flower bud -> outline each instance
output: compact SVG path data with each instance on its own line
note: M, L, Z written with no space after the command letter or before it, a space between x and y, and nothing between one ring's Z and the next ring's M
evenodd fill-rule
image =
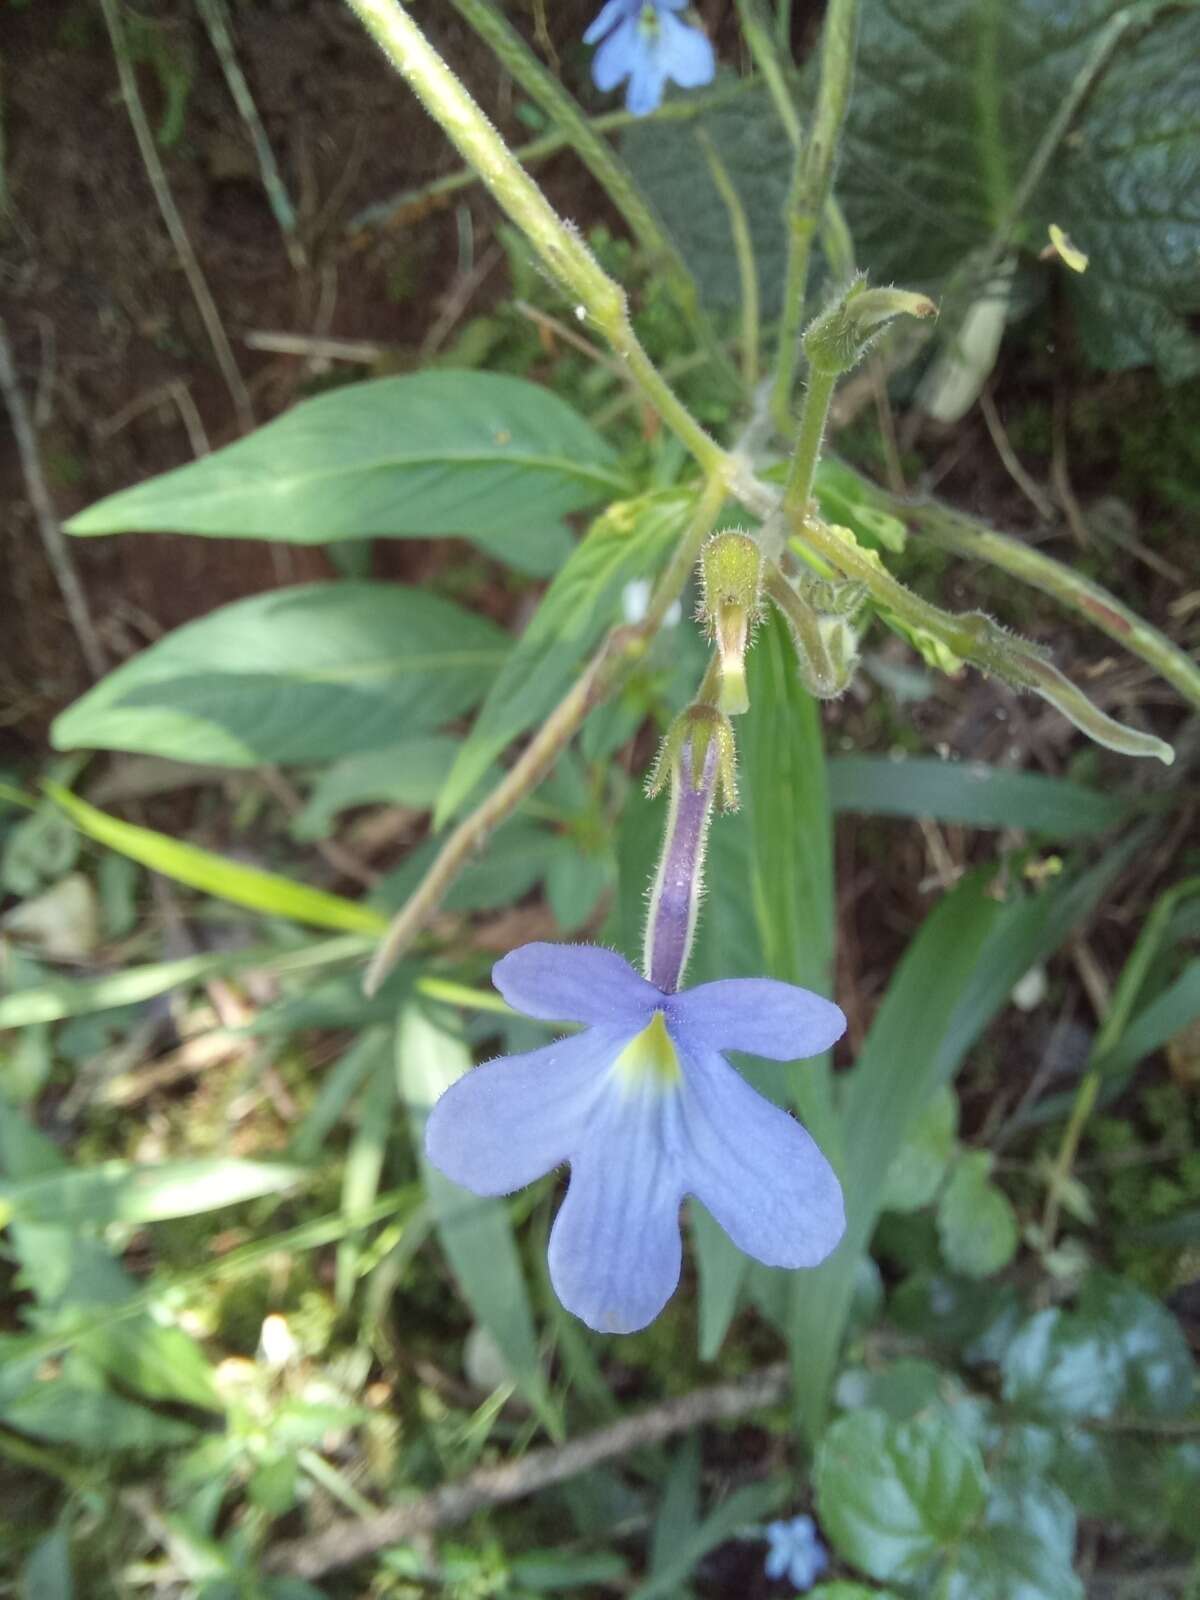
M835 302L813 320L803 337L803 344L810 366L814 371L836 375L849 371L856 365L888 323L901 315L928 318L937 314L936 304L924 295L889 287L869 287L865 274L856 276Z
M860 586L809 578L792 584L780 573L772 575L768 591L788 622L795 647L798 670L807 690L817 699L838 698L847 689L858 667L858 631L854 624L854 613L861 603Z
M707 626L710 637L716 641L719 657L718 709L729 716L742 714L750 707L746 683L745 654L749 638L760 613L761 555L757 542L746 532L734 530L719 533L708 541L701 552L702 598L698 616Z
M703 885L704 854L714 799L719 793L725 809L736 804L733 733L727 718L714 707L697 703L678 717L666 736L647 789L654 795L670 780L670 802L661 856L651 891L644 946L644 970L649 981L665 993L675 993L681 982L692 944Z

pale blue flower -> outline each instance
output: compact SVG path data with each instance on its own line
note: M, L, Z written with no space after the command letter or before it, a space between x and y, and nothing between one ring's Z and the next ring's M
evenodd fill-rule
M658 108L668 79L683 88L694 88L711 82L715 74L715 56L709 40L699 29L681 20L677 13L684 10L689 0L608 0L583 37L586 44L601 42L592 63L592 78L599 89L607 93L627 78L626 107L633 115L644 115Z
M571 1181L548 1243L550 1275L562 1304L598 1332L633 1332L658 1315L677 1285L681 1267L680 1206L685 1195L696 1196L740 1249L769 1265L788 1268L814 1267L835 1248L845 1227L842 1194L836 1175L810 1136L794 1118L756 1093L723 1057L729 1048L787 1062L824 1052L844 1032L845 1020L837 1006L805 990L769 979L727 979L669 994L636 974L622 957L604 948L533 943L506 955L493 969L493 981L509 1004L533 1017L582 1023L585 1031L526 1054L496 1059L469 1072L446 1091L430 1114L425 1143L430 1160L453 1180L479 1195L508 1195L568 1161Z
M797 1590L804 1592L811 1588L828 1565L828 1554L817 1534L813 1519L805 1514L788 1520L772 1522L766 1526L765 1533L770 1547L766 1558L764 1570L768 1578L777 1580L786 1577Z

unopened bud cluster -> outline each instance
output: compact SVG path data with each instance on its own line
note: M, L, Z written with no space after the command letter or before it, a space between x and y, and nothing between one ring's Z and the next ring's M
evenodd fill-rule
M704 547L700 557L702 592L698 616L705 624L718 652L718 709L729 716L742 714L750 707L746 681L745 653L754 627L759 618L762 564L759 546L752 536L737 529L716 534Z
M860 584L801 578L793 582L778 574L770 584L769 593L789 624L795 646L798 671L808 691L819 700L837 698L847 689L858 666L859 633L854 621L865 594Z

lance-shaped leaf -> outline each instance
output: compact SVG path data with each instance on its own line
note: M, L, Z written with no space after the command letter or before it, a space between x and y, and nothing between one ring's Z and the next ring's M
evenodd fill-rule
M433 594L397 585L331 581L282 589L236 602L171 633L111 673L56 719L51 735L58 748L109 748L235 767L330 760L428 730L470 708L483 696L503 662L509 641L495 625Z
M68 532L85 535L130 531L165 531L314 543L378 536L464 535L502 557L544 572L569 550L561 524L562 515L622 492L627 486L607 443L559 397L541 386L505 375L447 369L350 385L302 402L274 421L209 456L106 498L70 519Z

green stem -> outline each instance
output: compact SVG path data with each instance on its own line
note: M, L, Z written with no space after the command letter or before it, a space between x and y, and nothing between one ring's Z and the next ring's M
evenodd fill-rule
M488 0L450 0L455 8L495 53L502 64L559 128L626 220L637 241L670 286L675 299L715 365L735 391L738 382L702 306L696 282L681 253L638 188L631 174L607 143L595 131L574 100L528 48L522 38Z
M726 468L727 455L692 416L655 367L640 344L630 322L623 289L603 272L580 236L559 218L536 184L522 169L476 103L437 54L398 0L346 0L464 159L473 165L492 194L529 239L553 275L569 289L600 328L644 395L709 476Z
M1200 708L1200 665L1110 592L1073 569L1017 539L991 529L969 517L937 505L919 505L878 490L877 502L908 522L915 523L921 534L932 542L959 555L981 559L1048 594L1096 625L1109 636L1148 663L1195 707Z
M753 78L745 78L708 93L691 93L682 98L666 102L647 118L622 110L608 112L586 120L588 127L596 134L619 131L630 126L694 120L739 98L756 88ZM383 227L395 222L406 212L423 207L427 202L472 186L483 180L473 168L466 167L414 189L404 191L389 200L372 204L350 218L347 228L350 232L369 227ZM519 146L513 152L515 159L524 166L546 159L571 146L572 142L565 132L555 131Z
M712 139L704 129L698 129L696 136L701 145L713 179L728 214L739 274L742 321L741 353L742 359L742 382L745 393L750 395L757 385L759 373L760 306L758 276L752 238L746 213L736 187Z
M756 66L767 86L778 116L794 152L798 155L803 143L803 130L784 63L790 60L790 40L784 39L777 51L758 8L758 0L736 0L742 31ZM834 278L847 281L854 273L854 250L847 221L833 194L827 193L819 227L821 245Z
M772 410L778 430L785 434L791 431L791 400L799 354L799 337L804 315L812 241L830 190L835 157L850 93L857 32L859 0L830 0L823 27L818 92L812 128L806 147L797 150L787 208L788 252Z
M758 0L735 0L742 33L749 48L756 67L762 75L793 150L798 152L803 142L801 121L792 95L788 88L777 48L771 38L759 9Z
M365 978L366 993L373 994L433 917L454 882L491 834L543 780L592 708L611 692L660 626L668 609L678 597L727 496L724 475L710 477L697 502L696 509L654 591L644 618L636 625L613 628L565 697L561 700L495 789L451 832L421 882L390 925L373 958Z
M783 510L792 519L806 517L811 500L816 470L831 402L839 373L821 368L811 368L783 502Z

